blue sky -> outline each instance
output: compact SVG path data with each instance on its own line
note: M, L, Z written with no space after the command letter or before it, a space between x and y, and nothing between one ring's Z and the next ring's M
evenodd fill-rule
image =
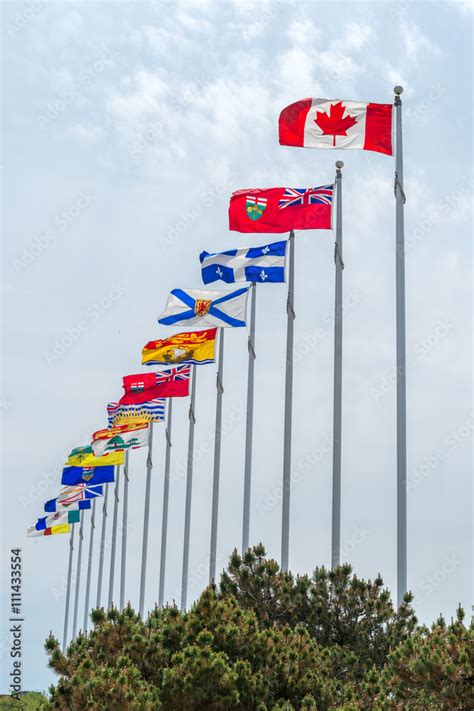
M105 404L119 396L122 375L139 370L142 344L171 333L156 323L170 288L200 286L199 252L260 245L261 237L227 232L227 209L230 192L245 187L312 186L332 181L335 160L344 159L344 307L342 528L343 556L365 578L381 573L392 592L396 586L395 284L393 160L380 154L282 149L277 141L277 116L285 105L307 96L390 102L394 84L403 84L406 214L408 473L408 580L420 620L431 621L441 612L450 617L459 601L469 608L471 593L471 469L472 401L471 134L472 2L196 2L146 2L3 3L3 375L2 578L1 691L8 688L8 561L10 548L23 548L24 602L24 689L45 689L52 679L41 645L49 631L62 635L68 539L26 540L25 530L41 513L43 501L55 495L65 455L106 423ZM330 561L332 385L334 270L331 232L298 233L296 243L295 385L290 568L303 573ZM279 557L280 535L286 290L282 284L259 288L257 311L256 411L251 542L263 541L271 555ZM246 331L237 329L226 337L224 424L218 551L219 567L241 539L246 380ZM215 367L199 370L189 597L195 597L206 583L209 545ZM179 600L187 433L187 402L175 406L166 598ZM137 606L146 455L140 450L131 456L128 598ZM165 431L156 426L146 607L157 599Z

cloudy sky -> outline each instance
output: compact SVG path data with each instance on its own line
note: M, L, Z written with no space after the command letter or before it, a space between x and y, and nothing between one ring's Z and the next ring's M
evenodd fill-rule
M343 558L364 578L381 573L391 590L396 588L395 283L393 160L381 154L284 149L277 144L277 117L282 107L307 95L390 103L394 84L403 84L406 214L408 477L408 580L420 619L430 622L441 612L450 617L459 601L469 608L471 594L471 285L471 2L333 2L261 1L32 2L3 2L4 164L2 464L2 575L1 692L9 687L9 550L23 548L23 689L45 689L52 680L41 645L49 631L62 636L68 537L27 540L26 529L41 514L43 502L57 493L62 463L72 447L88 443L90 433L106 425L105 405L120 395L122 375L140 371L140 349L146 341L172 333L155 321L170 288L201 286L198 253L262 244L262 238L228 233L227 200L234 189L283 185L312 186L332 181L335 159L344 159L344 308L342 503ZM330 562L332 388L334 273L332 232L307 232L296 235L295 375L290 567L300 573ZM272 556L280 556L281 494L286 290L283 284L258 289L255 434L251 542L263 541ZM228 330L226 339L223 449L218 547L219 568L241 540L247 350L245 329ZM199 369L189 598L195 598L207 581L212 477L212 431L215 414L215 366ZM187 432L187 401L175 403L166 599L179 601L182 553ZM145 453L131 454L127 598L137 605L145 478ZM164 427L156 425L146 606L157 600L164 454ZM97 564L96 548L91 586L95 599ZM84 615L81 587L79 621Z

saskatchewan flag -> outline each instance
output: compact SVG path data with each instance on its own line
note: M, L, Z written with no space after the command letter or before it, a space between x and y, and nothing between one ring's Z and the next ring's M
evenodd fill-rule
M89 444L88 446L78 447L74 448L69 455L66 463L68 466L85 467L115 466L124 464L124 451L115 451L101 457L95 457L92 448Z

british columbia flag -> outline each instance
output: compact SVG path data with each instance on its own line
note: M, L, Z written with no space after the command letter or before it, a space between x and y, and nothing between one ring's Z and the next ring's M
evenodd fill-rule
M281 209L295 205L309 205L313 204L332 205L334 185L330 185L327 185L308 189L306 188L286 188L284 193L279 201L278 206Z

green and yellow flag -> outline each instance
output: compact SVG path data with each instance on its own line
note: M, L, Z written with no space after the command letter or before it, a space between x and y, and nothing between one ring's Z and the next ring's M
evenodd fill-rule
M90 467L111 466L116 466L124 464L124 450L112 452L104 456L96 457L93 452L92 447L90 446L77 447L72 450L67 459L66 465L71 466Z

